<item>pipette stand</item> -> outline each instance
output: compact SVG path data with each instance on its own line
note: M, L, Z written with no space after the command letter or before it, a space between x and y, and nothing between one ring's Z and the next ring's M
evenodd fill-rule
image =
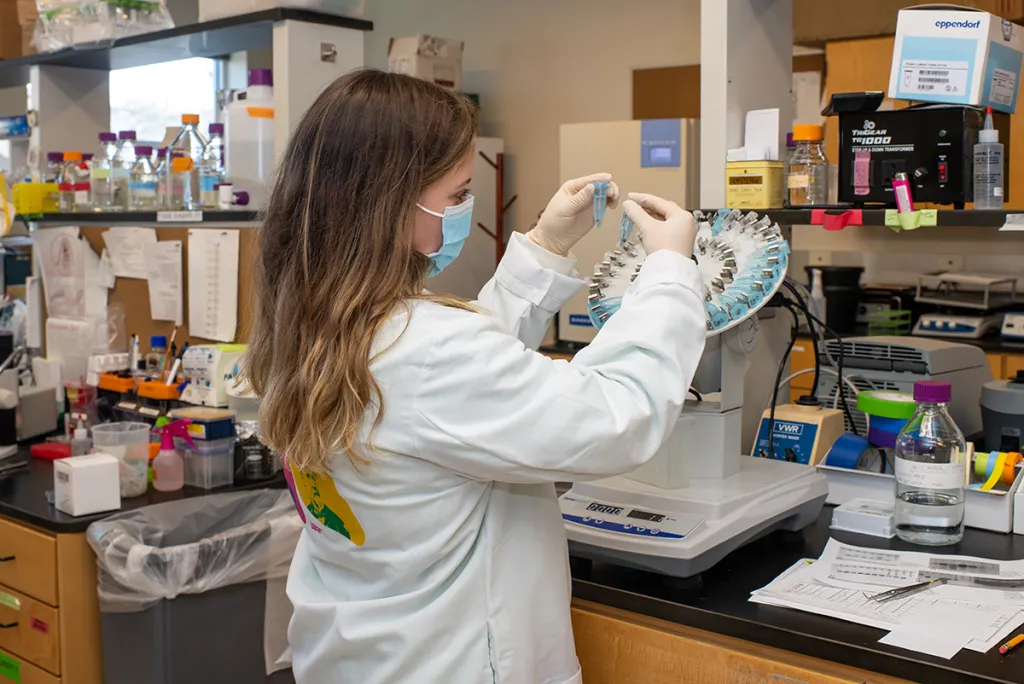
M629 474L593 482L576 484L560 498L572 555L616 563L678 577L690 577L708 569L732 551L777 529L797 531L816 520L828 494L827 479L813 467L779 460L741 456L743 390L749 355L758 342L758 324L756 315L735 328L709 339L694 382L702 389L702 401L687 400L674 431L651 461Z

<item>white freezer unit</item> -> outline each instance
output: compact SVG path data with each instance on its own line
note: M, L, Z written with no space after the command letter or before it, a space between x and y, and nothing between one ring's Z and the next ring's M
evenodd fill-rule
M699 201L699 152L700 148L699 119L666 119L651 121L632 121L568 124L560 126L560 179L564 180L600 172L610 172L623 195L629 192L642 192L665 197L688 209L696 208ZM573 251L578 260L577 270L583 278L588 278L605 253L616 247L622 212L621 207L607 212L601 226L595 229L574 246ZM589 320L587 304L587 290L583 289L562 308L559 315L558 337L561 342L588 343L597 333Z

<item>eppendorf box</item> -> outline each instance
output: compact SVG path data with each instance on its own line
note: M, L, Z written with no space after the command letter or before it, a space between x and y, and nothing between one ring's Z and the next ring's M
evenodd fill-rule
M908 8L899 11L888 94L890 98L954 104L989 106L996 110L1011 113L1015 111L1020 84L1024 39L1020 26L985 12L962 9L946 9Z

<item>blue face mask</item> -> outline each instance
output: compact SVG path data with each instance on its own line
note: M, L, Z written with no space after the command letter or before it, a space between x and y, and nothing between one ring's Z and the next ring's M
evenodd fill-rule
M456 259L471 231L474 197L468 194L466 198L460 205L446 207L443 213L437 213L417 204L418 208L429 214L442 218L442 246L437 252L425 255L432 261L427 277L434 277Z

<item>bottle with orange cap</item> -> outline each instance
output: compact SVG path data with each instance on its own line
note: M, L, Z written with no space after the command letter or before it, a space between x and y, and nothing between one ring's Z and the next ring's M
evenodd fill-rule
M828 203L829 163L825 153L823 127L816 124L801 124L794 126L793 139L795 146L790 162L787 178L787 197L789 206L820 206Z
M199 129L199 116L195 114L182 114L182 127L168 149L169 162L167 184L170 209L187 210L198 208L198 201L200 194L199 176L195 171L200 164L207 142ZM180 182L188 180L189 186L186 193L180 186ZM189 160L190 164L177 160Z
M59 194L59 211L64 212L77 212L76 187L78 180L78 166L82 160L82 153L78 151L67 151L63 152L64 165L58 182Z
M184 156L173 156L170 163L170 178L168 184L169 191L168 196L168 209L175 211L192 211L198 209L198 190L195 186L197 173L192 159Z

